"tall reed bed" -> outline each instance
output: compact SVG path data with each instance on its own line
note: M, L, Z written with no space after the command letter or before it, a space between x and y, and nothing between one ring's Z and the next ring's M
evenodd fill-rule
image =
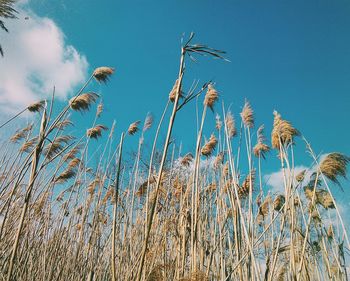
M151 115L147 115L144 122L132 120L124 129L99 123L103 108L98 95L87 90L94 79L101 83L107 83L115 69L108 67L97 68L82 88L55 117L52 113L53 101L41 101L28 106L25 110L40 116L40 122L29 125L15 132L11 138L3 144L0 162L0 272L1 280L262 280L347 280L347 251L350 245L343 219L333 194L334 189L339 188L340 178L346 176L349 158L337 151L319 158L301 133L278 112L274 112L271 140L264 133L264 125L257 128L252 106L246 101L240 113L234 114L219 102L219 93L211 80L199 87L197 82L187 91L183 85L186 78L185 64L201 55L223 59L224 52L194 43L192 34L181 48L179 72L164 108L163 114L156 124ZM202 114L197 133L196 146L193 151L182 151L178 141L172 141L172 132L182 108L192 106L195 101ZM269 190L264 177L264 169L274 157L279 161L283 183L279 191ZM68 132L72 122L68 117L72 114L90 114L96 113L90 128L74 138ZM308 169L298 173L295 167L299 160L294 157L295 142L298 138L298 143L304 143L312 163ZM128 157L122 148L132 138L139 138L135 157ZM95 152L88 149L96 140L100 142L99 150ZM215 127L210 128L207 121L214 116L208 110L215 112ZM166 131L166 137L161 146L158 137L161 131ZM144 148L145 141L152 145L151 152ZM151 136L149 129L156 125L155 136ZM207 136L203 133L209 130L213 132ZM90 159L98 157L97 164Z

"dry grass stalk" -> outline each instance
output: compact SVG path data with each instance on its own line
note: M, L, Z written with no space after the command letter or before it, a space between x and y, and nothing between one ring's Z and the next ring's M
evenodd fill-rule
M232 280L265 279L269 281L278 279L318 280L319 276L336 280L344 280L347 261L342 259L343 245L338 243L344 240L345 228L334 231L327 218L328 212L319 206L330 209L337 205L329 190L327 173L336 178L345 174L348 159L334 156L323 163L307 184L306 197L312 198L312 194L315 189L314 204L309 204L310 200L299 200L299 187L305 174L296 177L298 184L289 177L296 172L293 153L286 153L282 161L290 170L286 187L287 194L281 193L273 203L269 194L264 199L262 191L254 204L251 191L254 179L249 173L238 187L240 171L245 167L244 156L250 156L251 148L250 143L232 144L230 139L234 134L226 120L223 132L221 121L216 118L220 136L216 142L221 152L201 165L200 161L192 167L193 156L175 157L183 151L175 145L171 154L167 151L171 137L171 132L178 106L174 104L164 148L160 153L154 144L154 158L147 164L148 153L142 153L136 160L128 158L122 161L122 135L118 154L112 139L106 138L104 147L96 153L89 146L90 140L82 138L80 146L74 146L61 153L69 144L55 137L65 133L70 122L65 115L51 126L55 129L46 135L44 131L39 135L56 160L48 161L39 152L41 147L32 147L32 129L25 130L12 140L26 140L22 146L11 144L9 152L4 149L0 165L0 276L5 276L11 271L10 280L119 280L121 275L124 280ZM254 268L255 253L266 267ZM236 193L239 189L245 195L249 194L249 200L240 200ZM251 161L249 172L254 170L260 159ZM19 212L25 201L28 208L28 215ZM259 127L257 143L265 143ZM36 157L20 154L21 149L32 152ZM133 206L133 193L136 188L138 198ZM32 190L32 196L26 197L28 185ZM195 151L200 152L201 135ZM320 183L327 186L327 191L320 189ZM241 153L242 157L237 157L232 148ZM149 128L146 117L143 131ZM259 179L264 175L259 166ZM194 51L204 47L193 45ZM115 271L110 278L108 268ZM113 219L108 218L113 207ZM198 171L194 182L194 171ZM146 190L150 182L152 189ZM157 171L157 179L152 175ZM150 181L142 181L149 176ZM336 221L342 217L337 214ZM196 159L201 159L197 152ZM323 179L321 171L325 172Z

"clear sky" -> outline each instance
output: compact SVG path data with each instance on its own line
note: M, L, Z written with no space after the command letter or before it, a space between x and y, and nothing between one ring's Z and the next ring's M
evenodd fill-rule
M195 31L196 36L194 41L226 51L230 63L208 58L200 58L198 64L188 62L185 86L189 87L194 79L200 79L201 83L213 79L220 94L221 101L231 108L237 120L245 98L249 100L255 112L257 125L265 124L268 138L271 130L274 108L278 111L305 135L317 153L337 151L350 155L349 137L350 75L350 1L327 1L269 1L223 0L217 1L176 0L148 1L134 0L120 1L112 0L96 1L76 0L72 1L64 0L54 1L30 0L23 6L19 21L11 23L12 35L16 34L16 25L29 25L45 18L52 20L53 25L60 30L62 37L58 39L65 46L71 45L78 55L73 57L72 67L65 62L65 52L51 64L61 63L64 70L52 77L57 80L71 69L77 69L75 81L82 81L82 72L86 75L98 66L105 65L116 67L116 73L107 86L96 86L91 88L102 94L105 107L105 112L102 120L108 125L116 118L118 128L125 128L133 121L144 118L149 111L159 119L178 71L181 36ZM195 142L195 103L181 111L176 122L174 137L183 141L185 150L193 149ZM72 95L81 83L67 83L61 81L55 86L63 91L62 96ZM47 51L45 45L36 44L40 56ZM91 122L90 118L81 118L82 125L88 127ZM9 61L12 50L17 44L8 42ZM206 129L207 136L213 128L210 122ZM209 112L207 120L213 120L215 115ZM6 39L3 45L6 59ZM30 15L30 19L24 20L26 14Z

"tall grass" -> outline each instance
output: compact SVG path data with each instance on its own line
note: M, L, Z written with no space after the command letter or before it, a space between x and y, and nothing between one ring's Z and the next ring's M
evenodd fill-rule
M197 82L188 92L183 88L188 60L200 55L223 59L223 52L198 44L192 44L193 34L181 48L179 72L154 135L148 130L155 121L148 115L143 125L139 120L124 129L98 124L103 111L102 103L96 104L100 96L86 91L94 79L105 84L115 71L109 67L96 68L82 88L56 116L52 116L54 102L40 102L29 106L25 109L40 116L41 121L15 132L13 136L3 144L0 163L0 280L248 280L347 280L347 251L350 245L341 213L332 192L339 187L339 178L346 176L349 158L341 153L331 153L321 158L316 155L302 134L278 113L274 111L273 129L271 135L271 146L264 133L264 126L257 127L252 106L246 100L241 113L241 125L237 129L233 113L218 102L219 94L214 83L209 81L199 88ZM171 141L173 127L177 125L176 117L184 106L193 106L194 100L202 114L196 138L196 146L192 152L183 152L178 142ZM96 112L90 129L73 138L69 133L69 114L89 114L96 106ZM264 169L275 157L280 164L283 185L279 190L269 190L264 175ZM297 173L294 152L296 141L305 144L312 163L308 170ZM122 146L140 135L135 157L128 157ZM164 129L167 135L162 146L158 145L158 136ZM213 118L208 109L216 113L216 126L212 128L208 119ZM101 143L96 152L89 149L97 139ZM144 149L144 142L153 143L151 151ZM213 131L209 137L203 134L208 130ZM7 122L2 125L2 131L8 126ZM114 136L120 133L120 142ZM169 110L169 121L165 118ZM97 163L91 162L98 157Z

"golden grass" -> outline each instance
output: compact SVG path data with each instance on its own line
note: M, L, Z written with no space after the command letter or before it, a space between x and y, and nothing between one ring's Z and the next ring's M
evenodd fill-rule
M318 280L320 276L325 280L345 280L348 260L345 250L350 247L345 225L333 193L333 184L340 184L340 179L347 175L348 157L338 152L331 153L319 160L307 142L308 151L312 157L308 172L295 173L300 159L293 145L300 132L275 112L271 143L265 139L263 125L256 130L253 110L247 101L241 113L243 130L237 130L232 112L222 109L223 122L218 114L205 116L208 107L216 113L219 94L210 83L196 95L188 95L182 100L186 106L190 106L191 97L197 97L197 108L202 114L201 125L193 140L197 143L185 155L180 139L172 140L172 128L179 111L179 87L185 75L184 60L186 54L210 54L220 58L220 51L198 44L192 44L191 40L183 47L180 72L169 98L173 103L168 126L164 128L163 118L168 112L167 106L152 138L149 130L156 121L148 113L142 128L138 120L123 131L113 123L110 129L96 122L103 111L102 103L95 105L98 96L92 92L82 93L94 77L99 82L107 82L115 70L108 67L97 68L86 85L55 118L49 115L48 102L30 109L42 116L41 123L27 126L15 132L4 145L0 162L0 276L8 281L17 280L184 280ZM91 128L84 132L76 123L74 128L77 138L73 138L69 131L73 125L74 114L93 109ZM283 172L283 182L278 190L270 189L265 169L271 172L270 162ZM132 138L140 130L138 146L131 148ZM204 133L217 128L209 139L202 143ZM281 158L268 153L270 147L278 149ZM115 142L115 133L120 133L120 143ZM158 140L166 131L166 139ZM298 145L298 149L305 150L304 145ZM98 144L90 139L99 139Z

